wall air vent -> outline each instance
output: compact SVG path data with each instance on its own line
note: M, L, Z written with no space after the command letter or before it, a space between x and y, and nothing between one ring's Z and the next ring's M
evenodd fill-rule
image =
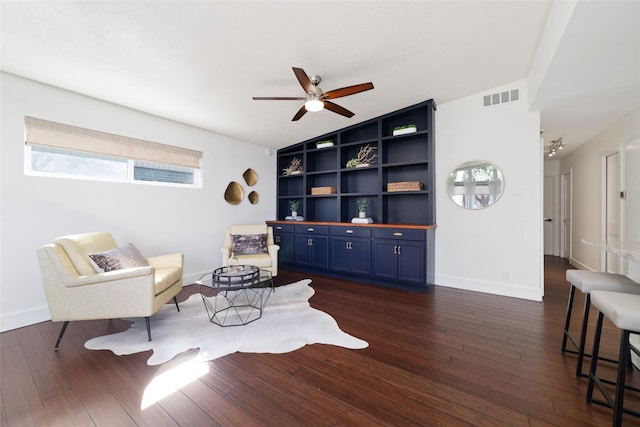
M486 95L483 96L483 106L486 107L517 101L520 99L519 94L519 89L512 89L514 90L504 91L497 93Z

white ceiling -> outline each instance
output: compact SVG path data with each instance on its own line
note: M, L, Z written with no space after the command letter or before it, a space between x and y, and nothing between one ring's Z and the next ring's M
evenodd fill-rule
M1 69L6 72L269 147L279 148L431 98L440 104L527 77L534 53L551 7L551 1L255 1L160 1L26 2L1 1ZM546 141L562 136L571 150L620 117L640 108L640 2L579 2L553 57L533 107L541 110ZM376 89L334 101L356 114L351 120L328 111L307 114L298 122L291 121L302 101L253 101L251 96L304 96L303 91L291 70L292 65L321 76L324 91L370 81Z

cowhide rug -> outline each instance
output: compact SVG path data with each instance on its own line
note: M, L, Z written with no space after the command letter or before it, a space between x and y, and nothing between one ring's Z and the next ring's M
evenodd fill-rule
M158 365L170 360L180 353L192 349L199 348L198 359L204 361L212 360L225 355L236 352L271 353L286 353L302 347L307 344L322 343L353 349L367 348L368 343L343 332L331 316L310 306L308 300L315 292L310 285L311 280L307 279L295 283L278 287L275 292L270 293L261 318L244 326L222 327L210 322L200 293L192 295L184 302L180 303L180 313L173 304L167 304L151 317L152 342L148 342L144 318L136 318L128 330L121 332L91 339L84 344L86 348L92 350L110 350L118 355L123 355L152 350L153 354L146 363L150 365Z

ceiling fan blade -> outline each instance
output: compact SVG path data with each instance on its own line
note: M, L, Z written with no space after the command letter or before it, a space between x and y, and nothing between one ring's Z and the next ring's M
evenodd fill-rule
M333 99L350 95L373 89L374 87L372 82L365 83L346 87L338 89L332 90L324 93L323 98L326 99Z
M251 99L256 100L306 100L306 97L254 97Z
M304 70L300 68L292 67L293 70L296 77L306 93L315 93L315 89L308 76Z
M298 111L292 119L292 121L298 121L307 111L304 105Z
M332 102L324 100L324 108L329 110L333 112L344 116L350 118L355 115L354 114L354 113Z

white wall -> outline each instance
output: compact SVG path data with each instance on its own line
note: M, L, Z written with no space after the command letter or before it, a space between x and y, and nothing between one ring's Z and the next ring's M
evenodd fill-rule
M9 75L0 73L2 101L0 155L0 330L7 330L49 319L35 252L36 248L61 235L99 230L110 230L120 244L133 242L147 255L176 252L185 253L185 283L190 283L206 271L218 266L224 227L231 223L258 222L275 218L275 156L267 157L265 148ZM539 113L527 113L526 81L522 80L439 106L436 115L436 198L438 226L436 230L436 284L536 300L543 296L542 265L542 181ZM25 176L23 171L24 155L24 115L204 151L204 188L192 189ZM505 193L495 206L481 211L467 211L453 204L446 195L446 179L451 169L462 163L479 159L492 161L502 169L506 180ZM256 190L260 195L260 202L253 206L245 200L235 207L223 201L223 192L231 180L241 182L246 190ZM491 107L482 107L482 95L502 89L520 88L522 101ZM258 183L249 189L244 183L241 175L248 166L257 171Z
M146 255L178 252L185 253L185 283L190 283L202 273L220 265L220 251L225 227L232 223L262 222L275 217L275 156L267 156L265 148L207 131L160 118L13 76L1 72L0 77L2 101L0 155L0 255L0 330L7 330L50 319L48 311L35 252L38 247L61 235L103 230L110 231L119 244L133 243ZM24 176L24 119L25 115L157 142L186 147L203 151L204 186L199 189ZM243 185L246 194L253 189L260 194L259 204L251 205L246 198L238 205L229 205L222 197L229 181L237 181ZM258 183L248 188L241 175L249 166L257 172Z
M437 214L435 283L440 285L536 300L541 300L543 295L542 198L542 150L539 136L540 124L539 112L529 113L526 94L527 80L522 80L440 105L436 115L436 208ZM502 171L506 181L504 194L495 205L483 210L465 210L454 204L446 193L447 174L458 165L473 160L487 160L497 165ZM520 89L521 101L483 108L482 95L516 88Z
M601 250L580 242L583 240L599 242L602 238L601 232L602 228L602 157L618 149L622 154L625 145L640 139L640 109L614 123L595 137L572 152L565 158L561 160L561 173L565 173L572 169L572 256L571 263L577 267L594 271L601 271ZM638 224L640 214L637 210L637 201L640 196L640 182L631 178L627 183L628 200L636 203L628 206L634 209L626 213L626 220L629 224L626 231L635 235L626 236L626 240L640 243L640 238L637 234ZM629 160L637 163L624 165L629 171L640 170L637 156L629 156ZM636 276L636 280L640 281L640 277ZM628 210L623 205L623 210Z

